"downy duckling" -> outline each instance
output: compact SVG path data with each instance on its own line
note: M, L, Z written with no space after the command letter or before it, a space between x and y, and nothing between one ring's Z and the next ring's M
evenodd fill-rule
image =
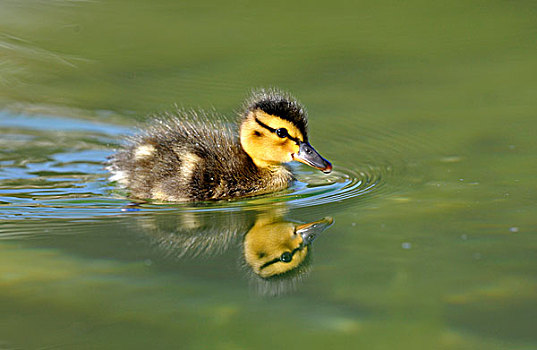
M164 201L201 201L240 198L272 192L287 188L293 179L293 175L283 163L298 161L330 174L333 166L308 143L306 111L293 97L276 90L255 92L246 102L241 116L238 134L223 122L205 122L195 113L176 112L156 119L146 132L133 138L127 146L111 157L108 168L113 174L110 179L119 183L129 189L131 198Z

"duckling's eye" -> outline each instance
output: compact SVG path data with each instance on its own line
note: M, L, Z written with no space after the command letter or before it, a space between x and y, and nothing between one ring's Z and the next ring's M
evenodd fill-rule
M289 252L284 252L280 257L280 261L286 263L290 262L292 259L292 254Z
M278 135L280 138L284 138L288 136L288 132L287 129L283 128L280 128L276 130L277 137Z

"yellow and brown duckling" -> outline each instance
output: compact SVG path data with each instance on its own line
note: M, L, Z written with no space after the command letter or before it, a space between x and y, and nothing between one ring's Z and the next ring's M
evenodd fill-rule
M245 197L277 191L287 188L293 179L293 175L284 164L296 160L327 173L331 172L333 166L308 143L306 111L295 99L284 93L275 90L267 91L263 90L254 94L246 103L240 119L239 134L223 122L206 122L196 113L177 112L157 118L147 131L133 138L127 146L111 157L108 168L113 174L111 179L128 188L132 198L165 201L203 201Z

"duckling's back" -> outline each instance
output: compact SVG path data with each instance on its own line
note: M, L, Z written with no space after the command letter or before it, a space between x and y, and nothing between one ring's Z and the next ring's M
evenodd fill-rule
M258 168L240 146L237 137L227 124L220 122L201 122L201 118L194 114L183 114L173 116L169 115L154 120L153 125L144 133L131 139L127 146L111 157L108 169L114 174L110 179L118 182L129 189L131 198L150 199L166 201L193 201L214 200L249 196L279 190L287 187L292 178L291 173L283 166L271 170Z

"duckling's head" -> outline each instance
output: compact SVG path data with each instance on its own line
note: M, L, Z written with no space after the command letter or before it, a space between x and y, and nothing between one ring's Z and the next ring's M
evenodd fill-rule
M295 99L288 95L277 91L267 91L263 90L254 94L247 104L240 126L240 138L241 146L259 168L268 168L295 160L316 168L326 173L330 173L332 169L331 163L322 157L308 142L307 129L307 115L305 110Z
M300 224L279 220L274 221L270 219L261 218L257 220L253 227L249 230L244 239L244 256L246 261L251 267L256 274L263 278L268 278L281 275L286 274L298 268L306 261L309 254L309 246L318 235L327 228L331 226L333 222L333 218L327 217L320 220L304 224Z

